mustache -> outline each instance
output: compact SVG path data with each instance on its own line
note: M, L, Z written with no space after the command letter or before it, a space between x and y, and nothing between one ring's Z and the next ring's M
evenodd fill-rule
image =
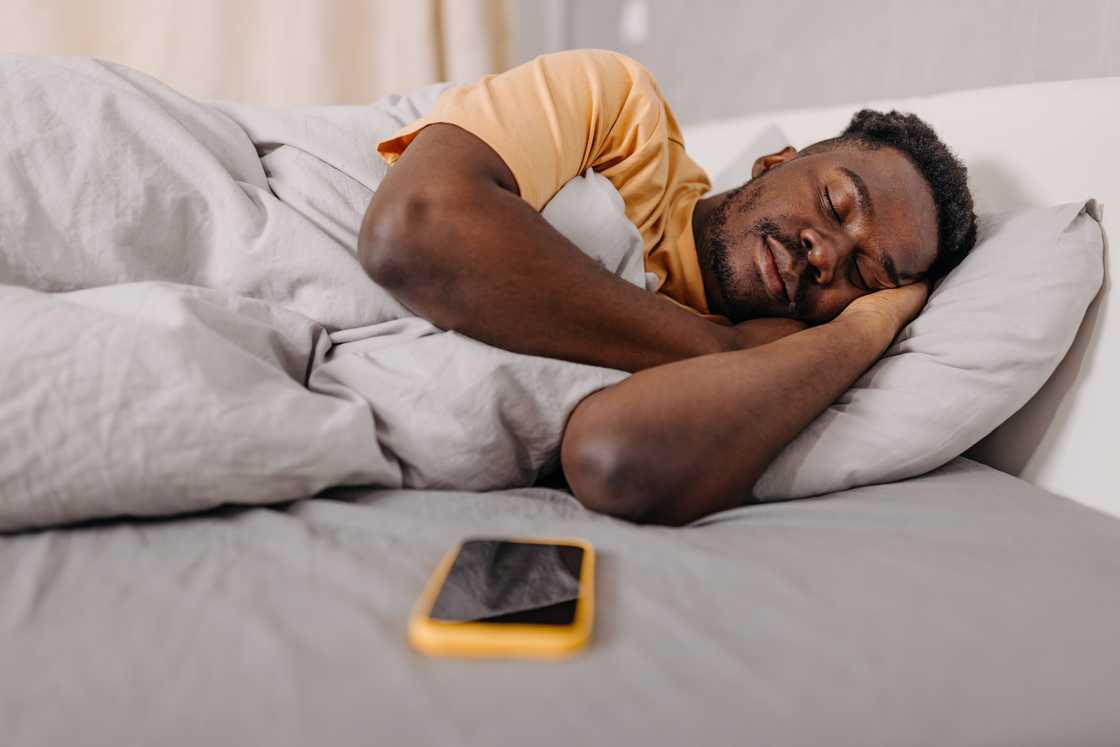
M752 230L764 238L771 237L784 246L796 263L802 259L807 262L808 253L798 240L782 232L777 222L769 218L763 218L752 224ZM811 276L806 263L806 269L802 271L797 280L797 288L795 297L791 299L794 316L800 316L803 310L805 297L811 280Z

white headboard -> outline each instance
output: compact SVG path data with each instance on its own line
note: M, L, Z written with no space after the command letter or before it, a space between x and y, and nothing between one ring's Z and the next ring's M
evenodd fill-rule
M1106 245L1116 222L1111 212L1120 210L1120 140L1115 133L1120 114L1120 77L980 89L918 98L866 102L830 108L768 113L746 118L708 123L685 129L687 151L712 174L717 174L770 127L778 126L797 148L840 133L854 111L865 106L914 112L930 123L968 165L977 212L1068 203L1095 196L1103 207L1106 250L1105 286L1090 308L1070 351L1051 379L1027 405L967 455L1060 494L1120 516L1120 492L1115 475L1120 464L1120 448L1113 418L1120 415L1120 302L1110 296L1114 266Z

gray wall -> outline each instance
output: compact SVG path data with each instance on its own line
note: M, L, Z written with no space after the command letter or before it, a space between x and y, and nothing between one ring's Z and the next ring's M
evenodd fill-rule
M620 18L626 0L513 0L515 63L560 48L593 47L615 49L638 59L654 73L678 118L684 123L761 111L933 93L947 90L1026 82L1120 75L1120 0L978 0L971 2L880 0L847 0L841 3L804 0L734 1L710 0L644 0L648 8L648 38L638 45L621 40Z

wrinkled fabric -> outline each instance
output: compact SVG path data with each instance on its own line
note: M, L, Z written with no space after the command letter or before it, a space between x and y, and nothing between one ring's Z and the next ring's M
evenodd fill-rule
M374 150L378 138L423 114L443 85L361 107L318 107L281 111L190 99L129 68L93 60L0 56L0 331L7 355L1 360L0 529L19 529L115 515L158 515L200 510L223 503L265 503L306 497L331 486L434 487L486 490L528 485L556 464L566 416L585 395L626 377L620 371L512 353L437 327L417 317L369 278L354 256L362 216L386 169ZM570 182L543 214L613 271L642 287L641 242L610 183L591 172Z

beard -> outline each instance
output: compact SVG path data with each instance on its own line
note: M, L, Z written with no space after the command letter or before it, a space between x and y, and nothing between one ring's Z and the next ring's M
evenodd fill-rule
M736 272L729 260L731 236L727 228L728 217L732 210L738 215L752 211L765 193L765 177L773 172L768 171L732 191L720 205L714 209L701 234L705 244L708 268L718 283L727 316L732 322L737 323L760 316L767 305L773 303L760 278L754 275L745 276ZM772 237L783 245L795 260L806 257L806 252L797 239L782 232L778 223L770 217L760 217L751 224L749 231L764 241L768 237ZM801 274L795 296L786 314L772 313L767 316L788 316L799 318L804 310L804 300L812 272L806 271Z

